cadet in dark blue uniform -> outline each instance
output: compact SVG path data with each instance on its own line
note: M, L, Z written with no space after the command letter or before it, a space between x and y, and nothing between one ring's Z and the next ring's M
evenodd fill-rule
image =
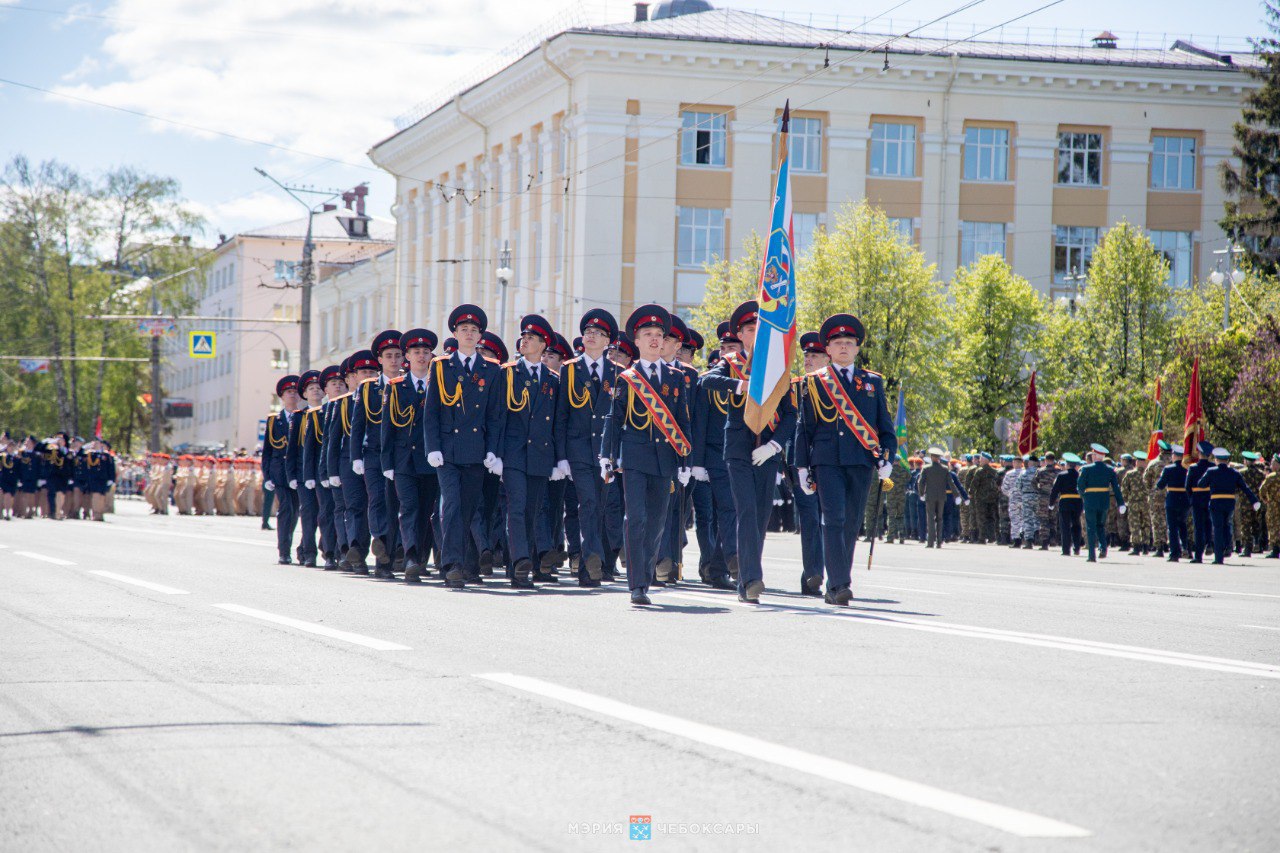
M330 422L334 399L346 393L344 380L345 360L343 365L329 365L320 372L326 399L321 403L311 422L310 441L304 444L303 468L308 482L314 483L318 500L318 521L321 552L325 560L324 570L337 570L340 551L345 559L345 533L340 489L333 486L328 466L328 449L331 439Z
M101 439L89 442L85 467L87 477L85 486L91 500L91 513L93 520L103 522L107 495L116 478L116 470L115 461L106 444Z
M674 486L655 574L655 585L675 584L682 578L683 552L686 542L690 491L694 483L691 476L688 485ZM698 372L679 357L690 341L690 330L678 315L672 314L670 327L664 341L660 357L666 367L683 378L680 397L690 429L689 439L695 449L691 454L689 465L697 444L692 431L692 415L697 386L700 378Z
M793 492L801 543L802 565L801 594L821 597L824 572L820 501L816 494L812 494L801 488L795 488ZM804 373L807 375L828 365L830 361L818 332L810 331L800 336L800 344L804 359ZM795 405L799 411L806 403L808 384L804 376L793 381L796 397ZM789 457L793 471L795 466L795 448L797 443L793 440L789 449Z
M1210 494L1208 487L1200 484L1200 479L1213 466L1210 457L1214 447L1209 441L1200 441L1197 446L1200 458L1189 468L1186 484L1190 498L1194 529L1194 549L1191 563L1202 563L1204 554L1209 546L1211 533L1211 525L1209 512Z
M621 479L615 477L603 482L602 499L604 518L604 531L602 542L606 552L602 580L610 582L615 581L619 555L625 552L625 499ZM612 411L616 396L622 392L616 377L639 358L639 351L634 342L620 329L614 343L606 352L606 358L616 367L615 380L611 387L610 402L608 411Z
M627 333L640 357L619 375L619 390L606 418L600 454L601 477L609 483L617 471L621 473L624 495L626 568L633 605L651 605L647 592L655 578L654 574L674 480L685 486L691 477L687 464L690 425L682 398L683 375L661 365L660 355L663 340L670 326L670 313L660 306L651 304L638 308L627 321Z
M828 575L825 602L846 607L852 597L850 586L854 548L863 523L866 502L873 473L886 480L891 474L891 462L897 447L893 422L888 412L883 379L879 374L856 367L856 359L866 335L862 321L849 314L835 314L824 322L819 333L833 363L807 377L806 407L800 411L797 439L796 463L802 489L818 493L822 515L824 567Z
M280 399L283 407L279 413L268 415L264 437L261 460L264 488L274 494L278 509L276 530L277 534L278 562L283 565L292 563L291 546L294 529L297 523L298 499L296 491L290 487L287 472L287 454L292 420L299 405L299 376L290 374L277 381L276 394Z
M428 464L422 440L422 422L437 335L428 329L417 328L404 332L399 345L408 358L409 370L404 376L390 380L385 411L381 427L381 467L385 476L393 482L400 508L397 521L405 554L404 583L421 584L421 576L436 537L432 522L439 499L439 483L436 470Z
M290 424L290 439L286 451L286 472L290 487L297 494L300 535L297 556L300 565L315 567L317 563L317 539L319 503L314 479L308 479L304 458L307 451L307 445L313 442L316 431L310 423L318 418L319 403L323 394L320 372L316 370L309 370L300 375L299 386L304 402Z
M345 507L347 549L344 569L360 574L369 574L365 560L369 552L368 499L363 476L355 472L353 467L351 430L357 392L365 381L378 375L378 363L371 350L365 349L352 354L348 360L348 372L343 378L350 392L337 398L331 416L334 429L333 441L329 450L329 471L337 473Z
M1062 552L1063 556L1079 555L1083 541L1081 525L1082 503L1077 487L1079 474L1078 466L1082 463L1081 457L1073 453L1067 452L1062 455L1068 467L1055 477L1049 499L1049 508L1057 510Z
M1164 508L1170 547L1167 562L1178 562L1184 550L1190 550L1190 545L1187 540L1187 514L1190 507L1190 496L1187 489L1188 469L1182 464L1183 448L1179 443L1171 447L1172 463L1164 467L1154 489L1165 491Z
M1242 492L1255 511L1262 509L1259 497L1250 487L1239 472L1229 466L1230 453L1226 448L1218 447L1213 449L1212 454L1217 464L1202 474L1198 482L1199 486L1209 489L1209 511L1213 534L1214 564L1224 565L1226 555L1232 553L1232 539L1230 527L1235 509L1237 491Z
M484 473L478 512L472 516L468 549L474 548L478 553L479 568L482 575L492 575L495 565L509 567L510 563L506 555L506 524L505 491L502 485L500 468L488 468ZM510 360L510 353L505 343L489 329L482 333L476 352L486 360L500 367Z
M385 330L375 337L372 348L382 370L376 380L363 382L355 395L351 423L352 466L354 471L363 477L368 497L368 512L371 550L376 560L374 575L380 579L394 580L393 561L399 536L398 527L398 502L393 483L385 478L381 469L381 427L385 412L385 398L389 380L400 376L404 352L400 349L401 333L396 330Z
M486 470L500 474L503 466L499 458L503 401L498 388L502 368L484 358L476 349L487 324L487 316L477 306L466 304L456 307L449 316L449 328L459 342L457 352L434 359L423 418L424 444L429 464L437 470L440 487L440 522L447 584L456 587L480 582L478 555L469 534L471 521L476 511Z
M730 329L743 343L743 352L722 356L721 364L702 378L702 385L710 390L731 393L724 432L724 457L737 514L736 538L739 567L737 587L740 600L756 604L764 589L762 552L779 471L783 460L783 444L796 434L796 412L789 393L782 395L773 420L757 435L745 423L746 388L750 375L751 353L755 339L759 309L756 300L749 300L736 307L730 319Z
M579 564L580 550L576 498L571 477L571 469L566 460L559 457L556 447L557 463L549 480L546 492L535 516L535 538L534 559L542 571L554 575L554 570L568 559L571 569L576 570ZM544 370L557 377L561 377L564 363L573 357L569 344L562 334L555 332L553 342L544 349L541 361ZM571 545L567 547L566 536L571 533ZM557 433L563 428L563 422L558 420Z
M577 496L580 543L578 577L579 587L600 586L606 561L604 495L604 484L598 477L600 450L606 416L609 412L612 393L617 380L618 368L606 356L606 350L615 339L618 331L616 319L607 311L597 308L586 312L580 319L579 327L582 334L583 354L565 364L562 370L557 419L559 423L557 461L567 461Z

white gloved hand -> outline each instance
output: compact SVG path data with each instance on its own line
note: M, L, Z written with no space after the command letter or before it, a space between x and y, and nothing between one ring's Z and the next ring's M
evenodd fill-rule
M691 470L688 468L678 468L677 478L681 486L687 486L691 478Z
M263 481L263 488L271 493L275 490L275 486L273 482L269 480Z
M746 388L746 384L745 380L738 380L737 388L734 393L739 396L744 395Z
M43 488L46 484L46 480L42 479L38 479L37 484L38 488Z
M319 485L323 488L327 489L331 488L328 478L323 478L319 481ZM313 486L309 486L309 488L313 488ZM313 483L315 481L309 481Z
M691 469L693 479L699 482L710 482L709 472L705 467L699 466L693 466Z
M775 484L780 485L784 482L785 476L780 470L775 477Z
M614 465L612 460L605 458L601 458L599 462L601 477L605 482L609 482L612 478L614 471Z
M297 480L292 478L289 482L289 488L296 490L297 488Z
M552 468L548 479L553 482L564 479L564 475L557 465Z
M970 505L971 501L970 499L965 499L964 501L964 505Z
M490 473L501 478L503 473L503 463L501 458L495 457L494 458L493 462L489 469Z
M1118 508L1118 514L1122 515L1126 514L1127 510L1127 506L1122 504Z
M816 492L816 488L810 476L810 472L808 468L799 468L797 471L800 487L805 494L811 495Z
M390 481L394 481L394 470L388 469L382 472L384 477Z
M106 486L109 488L113 486L114 486L114 481L107 481ZM1255 504L1254 509L1258 509L1261 505Z
M781 444L771 439L769 442L754 449L751 455L751 461L754 466L758 466L762 465L781 451Z
M427 460L430 466L434 468L438 468L442 466L444 462L442 451L433 451L427 454Z
M889 479L892 472L892 463L883 459L877 467L877 474L881 480Z
M958 506L962 504L963 501L961 497L957 496L954 499L954 503Z
M351 463L353 472L359 476L363 476L365 472L364 463L362 459L353 459Z
M341 480L340 476L334 476L329 478L330 487L341 488Z
M494 463L496 462L497 458L492 452L487 452L482 464L484 465L486 469L492 472Z
M1255 511L1259 511L1263 505L1259 502L1254 502L1252 505L1252 509Z
M567 459L558 460L557 467L561 473L563 478L572 480L572 467Z
M307 489L312 490L316 489L316 481L313 479L307 479L304 484Z

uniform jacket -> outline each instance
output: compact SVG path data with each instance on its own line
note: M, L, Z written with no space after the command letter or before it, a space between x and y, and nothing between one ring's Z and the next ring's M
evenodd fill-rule
M324 436L323 412L324 404L303 410L301 419L302 425L300 430L301 458L298 480L300 486L305 486L306 481L315 481L319 489L322 444Z
M502 366L497 390L504 419L499 456L503 461L503 467L522 471L531 476L549 477L558 460L559 432L557 409L561 378L543 365L537 365L538 380L536 384L522 358Z
M264 436L261 460L261 465L264 481L269 481L277 488L286 487L288 482L286 474L286 453L289 443L290 427L287 413L283 411L268 415Z
M618 367L602 355L599 369L600 381L595 384L591 378L590 368L584 355L565 362L560 373L560 390L557 406L557 461L566 459L572 463L597 466L605 422L617 383Z
M945 500L951 489L952 476L948 464L931 460L920 469L920 474L917 484L917 493L924 496L925 500Z
M641 399L625 381L620 379L620 386L610 411L606 417L601 450L602 457L617 461L620 468L654 476L675 477L679 468L689 464L687 460L680 458L653 420ZM668 408L681 431L688 437L691 430L688 409L681 397L686 395L684 373L661 364L655 392ZM641 371L641 362L636 360L630 369Z
M1058 473L1054 481L1049 498L1049 503L1056 506L1064 496L1068 502L1065 506L1078 512L1082 505L1077 502L1080 498L1077 486L1080 472L1069 468Z
M1164 490L1165 496L1164 502L1166 507L1180 508L1185 509L1190 505L1190 494L1187 488L1189 473L1188 469L1179 463L1165 465L1155 486L1156 490Z
M1189 469L1187 479L1187 487L1192 505L1203 508L1208 507L1209 497L1209 490L1199 482L1202 477L1212 466L1208 459L1200 458Z
M430 368L423 380L423 393L417 391L418 379L410 373L390 381L386 398L386 409L381 425L381 453L380 466L383 471L392 470L397 474L425 474L433 470L427 461L422 439L423 411L429 390Z
M694 448L690 458L690 467L701 467L713 470L722 470L726 469L724 450L725 430L729 412L733 405L733 393L715 390L706 380L709 374L703 374L694 390L691 423L695 438L692 442Z
M1205 472L1199 479L1199 485L1209 489L1209 496L1211 500L1235 499L1237 491L1242 492L1250 504L1260 501L1257 495L1244 479L1240 472L1225 463L1220 463Z
M301 408L291 416L289 424L288 441L285 451L285 466L286 482L296 481L300 489L303 484L303 441L302 428L306 420L307 408Z
M810 373L806 404L800 411L796 437L796 466L806 468L816 464L832 464L874 467L879 461L861 443L845 424L824 386ZM855 368L852 383L845 383L837 370L835 375L842 384L857 409L876 433L879 445L890 459L896 453L897 445L893 422L888 413L883 377L873 372Z
M701 386L709 390L729 394L728 411L724 427L724 458L728 460L749 461L752 453L756 448L774 440L785 449L786 444L795 435L797 420L796 409L789 390L781 398L778 405L776 426L767 426L756 436L744 422L746 396L735 393L739 380L734 374L734 363L742 374L749 377L749 363L745 357L737 353L726 354L721 363L701 378Z
M325 466L330 477L339 476L343 470L350 470L350 443L351 409L354 399L352 392L340 396L331 401L328 416L328 424L325 430Z
M488 452L500 457L505 402L500 389L501 367L476 353L471 374L467 373L461 357L456 352L451 355L437 357L432 364L423 421L423 442L427 453L440 451L447 462L458 465L482 463Z
M1084 508L1088 510L1106 510L1110 505L1110 499L1113 494L1118 505L1125 504L1115 472L1106 462L1094 462L1086 465L1081 469L1077 482L1077 491L1082 496Z
M381 471L381 428L385 413L385 395L389 380L383 373L376 378L364 381L354 392L351 413L351 437L352 459L359 458L363 460L367 468L371 466Z

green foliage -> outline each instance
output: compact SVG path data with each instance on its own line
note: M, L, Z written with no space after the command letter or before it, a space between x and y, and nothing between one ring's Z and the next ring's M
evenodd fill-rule
M1081 453L1093 442L1099 442L1111 448L1146 446L1146 438L1151 408L1151 391L1126 382L1105 382L1096 377L1083 377L1081 384L1052 393L1042 403L1040 435L1040 445L1046 449Z
M716 333L719 323L728 319L735 308L743 302L757 297L759 289L759 279L764 247L763 240L753 230L744 241L739 260L733 261L718 258L715 263L708 265L706 269L708 275L703 303L693 309L690 325L702 334L709 345L708 350L718 347Z

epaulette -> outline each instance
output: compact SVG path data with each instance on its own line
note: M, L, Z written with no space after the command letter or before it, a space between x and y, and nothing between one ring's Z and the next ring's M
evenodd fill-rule
M564 361L563 364L564 365L572 364L581 361L586 357L583 355L579 355L572 358Z
M372 382L376 381L378 377L375 376L360 380L360 384L363 385Z
M345 393L333 398L331 398L330 402L336 402L343 399L351 396L353 392L349 391Z
M874 371L863 368L863 372L875 377L883 379L883 375Z
M791 385L797 385L804 381L805 376L792 376L791 379Z
M317 412L322 410L321 404L316 406L308 407L307 412Z
M483 361L493 364L497 366L501 364L498 358L492 354L487 352L481 355ZM477 361L477 368L480 363Z
M400 376L398 377L392 378L388 380L388 384L397 384L403 382L405 376Z
M512 368L518 364L519 358L511 361L504 363L500 365L503 369Z
M447 361L451 359L453 354L445 354L443 355L435 356L432 360L433 363L443 361Z

